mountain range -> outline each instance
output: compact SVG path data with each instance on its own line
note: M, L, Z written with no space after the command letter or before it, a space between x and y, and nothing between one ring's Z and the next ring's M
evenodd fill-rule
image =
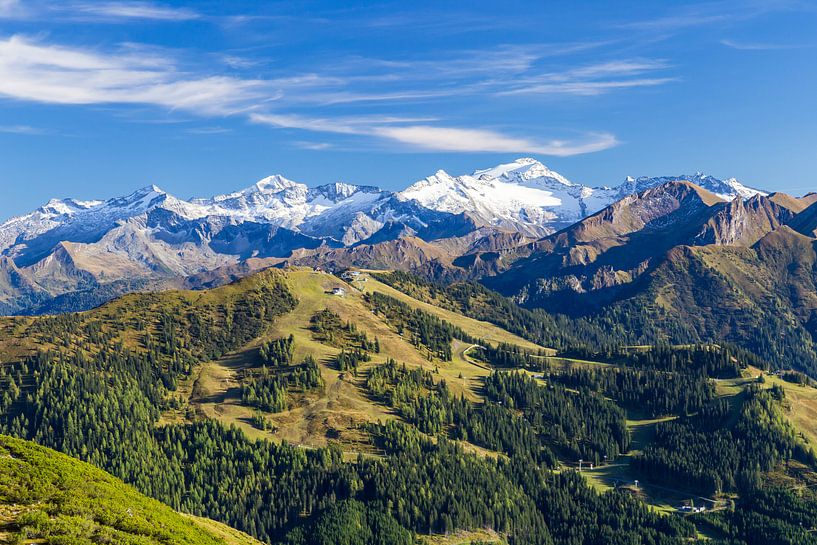
M628 178L616 187L591 187L572 182L533 159L525 158L457 177L440 171L397 192L342 183L310 187L278 175L267 177L243 190L207 198L180 199L152 185L122 197L103 200L54 199L30 213L0 223L0 313L38 313L89 308L119 294L134 290L218 282L219 278L230 279L244 271L280 263L303 264L373 265L422 271L441 270L458 277L475 276L496 270L481 262L493 252L507 252L558 232L626 197L676 180L687 180L724 199L747 198L766 193L746 187L733 179L721 180L705 175L651 178ZM460 266L479 256L480 264L451 268L458 258Z

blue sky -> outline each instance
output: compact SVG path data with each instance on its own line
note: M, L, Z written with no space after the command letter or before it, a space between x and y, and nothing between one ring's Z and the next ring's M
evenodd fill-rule
M0 218L28 211L52 197L107 198L153 183L181 197L227 193L275 172L312 185L340 180L398 189L441 168L456 174L531 155L573 180L591 185L614 185L627 175L667 175L703 171L722 177L734 176L749 185L801 194L817 188L817 1L625 2L359 2L165 2L0 0Z

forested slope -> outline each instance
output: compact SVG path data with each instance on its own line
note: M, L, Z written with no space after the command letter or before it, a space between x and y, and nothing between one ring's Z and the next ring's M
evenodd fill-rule
M412 543L416 540L491 539L516 544L653 543L681 545L704 535L754 545L754 535L773 535L781 543L808 543L811 538L789 514L755 506L744 497L791 503L806 513L815 507L809 495L791 493L791 483L806 483L816 466L810 445L788 417L787 388L751 378L761 360L747 352L715 345L628 347L594 323L525 310L476 285L434 286L407 276L377 276L391 287L364 273L347 282L324 272L297 269L264 272L226 287L205 291L131 295L87 313L51 317L6 319L2 324L0 422L3 432L37 442L96 465L174 509L224 522L270 544ZM703 498L718 508L692 518L669 512L690 498Z

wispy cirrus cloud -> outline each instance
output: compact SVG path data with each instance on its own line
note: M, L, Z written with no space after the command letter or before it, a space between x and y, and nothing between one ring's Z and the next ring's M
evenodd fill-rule
M146 1L68 1L56 3L30 1L24 4L21 0L0 0L0 18L27 20L56 20L61 23L87 22L96 23L121 23L141 21L172 22L187 21L202 18L201 14L190 8L182 8Z
M380 137L418 149L438 151L532 153L555 156L570 156L606 150L619 144L615 136L605 133L591 133L576 139L560 139L538 140L511 136L487 129L435 126L416 123L419 120L369 117L333 119L317 118L295 115L260 114L254 112L249 118L254 122L281 128L333 133Z
M226 115L248 109L253 101L265 99L260 81L221 76L202 76L179 70L172 62L158 57L120 53L102 54L88 50L42 43L20 36L13 36L0 41L0 96L35 102L61 104L146 104L212 115Z
M728 14L686 13L688 14L675 14L648 20L635 21L619 24L621 28L637 30L665 32L681 30L689 28L728 22L732 21L734 17Z
M483 152L532 153L553 156L571 156L601 151L612 148L619 143L615 136L607 133L594 133L585 135L580 139L552 139L542 141L509 136L491 130L468 128L457 128L417 125L415 126L390 126L378 128L376 134L404 144L408 144L421 149L443 151L468 152Z
M730 39L723 39L719 42L723 45L732 49L747 51L767 51L782 50L799 49L811 46L802 44L780 44L757 42L743 42Z
M186 129L185 132L189 134L202 135L208 135L223 134L233 132L232 129L224 127L212 126L214 127L195 127Z
M316 151L320 151L329 149L334 148L332 144L325 142L297 141L293 143L298 148Z
M780 0L772 2L765 0L718 0L713 1L675 7L671 7L663 15L648 19L644 19L619 23L618 28L671 35L677 32L695 28L715 25L724 26L729 26L776 12L817 12L817 8L813 2L794 0Z
M125 20L185 21L199 18L201 14L189 8L176 8L150 2L106 2L89 2L69 3L63 8L75 14L110 20L120 19Z
M662 85L678 79L660 74L671 68L665 61L648 59L624 59L591 63L559 70L547 69L546 53L533 55L528 47L518 52L509 52L501 51L469 52L464 56L445 59L394 62L380 59L353 60L340 64L344 76L337 78L336 85L317 86L290 98L296 102L326 105L366 102L395 102L424 101L449 97L480 96L501 96L518 94L595 96L619 90ZM367 72L356 72L357 65L366 66Z
M23 135L41 135L50 134L52 131L42 128L25 125L0 125L0 133Z
M449 97L481 99L512 94L540 95L555 94L591 96L628 88L661 85L672 78L646 76L669 67L662 61L640 59L596 62L561 70L546 70L542 65L547 53L522 53L505 48L483 53L484 63L479 64L480 53L475 51L445 59L373 63L365 70L355 71L353 62L341 68L291 74L263 79L205 73L176 58L172 52L128 43L106 51L54 44L16 34L0 41L0 97L24 101L68 105L146 105L211 117L242 115L268 126L331 134L361 136L402 145L412 149L466 152L481 151L534 153L563 156L603 150L618 144L614 136L607 133L589 133L568 139L521 137L482 127L451 126L438 116L338 115L340 106L374 101L387 105L435 101ZM306 107L318 113L305 116L292 113Z
M622 60L602 62L583 66L560 72L548 72L528 77L518 78L497 93L501 95L541 94L560 94L584 96L594 96L617 90L641 87L649 87L661 85L678 80L674 77L643 77L644 75L662 71L669 67L664 60Z

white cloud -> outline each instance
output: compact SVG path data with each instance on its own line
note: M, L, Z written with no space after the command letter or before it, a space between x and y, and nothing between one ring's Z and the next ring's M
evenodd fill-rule
M609 134L592 134L579 141L572 141L555 139L542 142L507 136L490 130L453 128L428 126L378 127L375 134L423 149L439 151L530 153L555 156L570 156L605 150L618 144L616 138Z
M267 125L279 128L289 128L320 132L324 132L340 134L367 134L365 128L366 124L356 120L336 120L325 118L313 118L296 115L284 114L267 114L251 113L250 118L253 122Z
M592 96L604 94L613 90L640 87L646 87L662 85L677 80L676 78L643 78L620 81L576 82L548 83L536 84L500 92L499 95L543 94L563 94L579 96Z
M46 129L24 125L0 125L0 133L16 134L21 135L41 135L48 134L50 131Z
M169 7L158 4L147 2L90 2L88 3L76 3L65 6L68 11L109 19L134 19L168 21L179 21L195 19L201 17L198 13L190 9Z
M638 60L619 60L602 62L579 67L560 72L552 72L526 77L518 78L496 93L500 95L539 94L537 95L560 94L583 96L590 96L604 94L615 90L662 85L677 80L671 77L639 77L645 74L669 68L665 61L636 59Z
M543 141L514 137L486 129L458 128L413 124L417 120L372 117L329 119L292 115L262 114L252 113L250 117L252 121L276 127L342 134L359 135L378 137L408 145L414 148L435 151L531 153L555 156L568 156L600 151L616 146L618 142L613 135L605 133L589 134L578 140L566 140L554 139Z
M204 135L214 135L228 133L232 132L232 129L227 128L223 127L216 127L198 127L190 128L185 131L189 134Z
M649 60L637 59L635 60L617 60L597 63L573 69L566 72L565 77L572 79L585 79L603 77L624 77L642 74L646 72L664 69L668 67L666 61L647 59Z
M719 14L689 13L685 14L672 15L648 20L638 21L622 24L621 28L650 31L667 32L696 27L714 24L718 24L730 22L733 18L731 15Z
M299 148L304 149L318 151L327 150L325 149L330 149L334 146L330 143L320 142L296 141L298 142L294 142L294 145Z
M619 28L661 34L667 37L677 32L695 28L715 25L723 27L750 20L775 12L792 12L815 13L816 9L813 2L796 0L779 0L775 1L761 0L715 0L689 5L680 5L670 9L665 15L646 20L632 21L618 25ZM662 3L654 3L660 7ZM665 5L672 6L672 2Z
M49 3L45 2L29 2L25 4L20 0L0 0L0 18L7 18L25 20L49 20L63 23L84 22L107 23L119 23L139 21L161 21L168 22L194 20L203 17L197 12L188 8L177 8L146 1L109 1L79 2L65 1Z
M797 49L807 47L806 45L786 44L776 44L752 42L740 42L728 39L723 39L720 43L725 46L736 50L757 51L765 51L780 50Z
M541 65L550 54L559 54L547 49L530 47L516 48L501 47L482 51L471 51L454 55L450 59L396 61L354 58L328 70L343 70L345 74L335 82L299 93L292 97L294 101L324 105L343 104L359 102L405 102L457 96L523 94L599 95L617 90L666 84L676 79L669 77L643 77L671 67L665 61L658 59L617 59L557 70L544 70ZM598 44L577 44L571 47L554 48L560 52L581 50ZM362 84L366 84L365 90L359 90Z
M130 54L102 54L75 48L44 44L19 36L13 36L0 42L0 95L20 100L60 104L147 104L211 115L222 115L247 110L255 101L266 97L262 91L262 82L221 76L205 76L191 75L177 70L171 62L154 57Z

